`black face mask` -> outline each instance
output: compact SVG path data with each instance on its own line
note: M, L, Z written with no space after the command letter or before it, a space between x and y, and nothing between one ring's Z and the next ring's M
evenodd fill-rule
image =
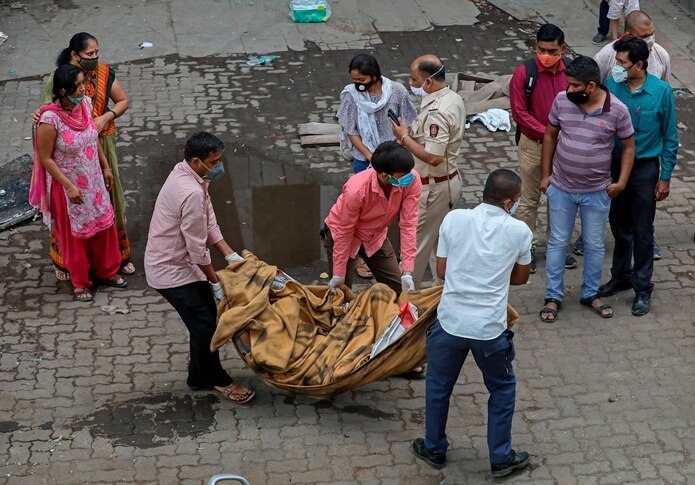
M362 83L354 82L355 87L358 92L365 92L369 90L374 84L374 83L375 82L371 81L367 83Z
M589 94L585 91L580 91L572 92L566 91L567 98L571 102L578 105L585 104L589 99Z

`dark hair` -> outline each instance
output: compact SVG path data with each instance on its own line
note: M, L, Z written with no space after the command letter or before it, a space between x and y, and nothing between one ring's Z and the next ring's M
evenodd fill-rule
M595 60L587 56L579 56L571 62L565 69L565 73L567 77L572 77L586 85L593 81L596 85L601 85L601 76L599 67Z
M79 32L72 37L67 48L63 49L58 56L56 61L56 65L59 66L70 63L71 59L71 53L74 52L78 53L84 50L87 46L88 42L92 40L98 43L97 39L89 33L83 32Z
M187 141L184 150L184 156L185 160L190 162L194 158L198 158L202 161L206 160L210 153L215 152L220 152L224 151L225 147L224 143L218 138L210 133L201 131L193 134Z
M613 45L613 49L617 52L627 52L628 59L634 64L637 62L641 61L643 65L642 67L646 70L648 65L649 49L648 44L642 39L635 37L627 37L617 40Z
M349 68L349 72L355 70L364 75L375 77L380 81L382 75L377 60L373 56L366 54L358 54L350 61Z
M537 31L536 41L553 42L557 41L558 45L564 45L565 41L565 37L564 33L560 28L553 24L545 24Z
M418 71L424 74L428 77L432 77L433 80L440 81L445 81L446 70L440 60L437 62L429 60L425 60L420 62L418 66Z
M83 70L71 64L66 64L58 67L54 73L53 78L53 87L52 100L63 99L66 95L72 95L77 89L75 83L78 76ZM64 90L65 94L61 93L61 90Z
M380 144L373 152L371 162L372 166L377 172L391 174L399 172L410 172L414 167L414 160L412 155L406 148L394 141L387 141Z
M521 189L521 180L518 174L508 169L497 169L490 173L486 182L483 193L483 201L489 203L498 204L507 199L511 199L519 193Z

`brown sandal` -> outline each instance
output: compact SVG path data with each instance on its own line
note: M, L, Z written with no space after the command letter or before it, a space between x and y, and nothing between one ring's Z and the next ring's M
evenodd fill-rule
M237 404L243 404L249 402L255 396L255 392L247 388L244 385L234 382L226 387L215 386L214 388L217 392L221 393L224 397Z
M355 264L355 270L358 275L362 278L368 279L373 277L373 273L369 268L363 258L357 258Z

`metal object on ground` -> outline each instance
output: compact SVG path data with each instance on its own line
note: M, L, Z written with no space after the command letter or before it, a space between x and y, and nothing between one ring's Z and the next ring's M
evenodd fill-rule
M28 203L29 184L30 184L33 160L30 155L26 154L15 159L0 167L0 190L4 191L3 195L0 199L0 231L31 218L36 214L37 210Z
M238 482L244 485L250 485L250 482L243 477L238 475L230 474L217 474L210 478L206 485L215 485L223 481L233 480Z

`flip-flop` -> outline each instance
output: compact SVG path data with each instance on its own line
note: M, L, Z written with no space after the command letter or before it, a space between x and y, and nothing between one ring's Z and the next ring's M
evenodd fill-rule
M124 275L131 275L135 273L136 269L133 264L130 262L120 268L119 273L123 274Z
M71 278L69 273L65 271L63 271L57 268L54 268L55 276L58 281L70 281Z
M89 289L85 288L75 288L73 298L74 301L87 302L93 302L93 296Z
M255 392L238 383L234 382L226 387L214 386L215 390L220 393L229 400L237 404L244 404L250 401L255 396Z
M610 304L604 304L597 307L593 305L593 301L600 299L598 295L592 297L579 299L581 305L589 307L594 313L598 314L601 318L606 319L613 317L613 310ZM610 311L610 313L603 313L607 311Z
M127 280L122 276L115 274L112 278L108 279L104 279L98 280L102 283L112 287L119 288L125 288L127 285Z

